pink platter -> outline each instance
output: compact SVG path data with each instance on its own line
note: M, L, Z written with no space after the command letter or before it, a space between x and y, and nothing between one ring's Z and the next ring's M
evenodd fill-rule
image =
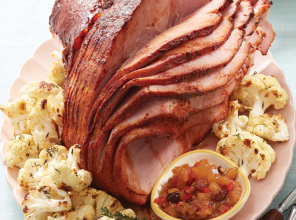
M256 71L266 75L271 75L275 76L281 85L287 92L289 96L288 102L284 109L278 111L272 110L270 112L284 115L289 129L290 137L290 141L283 143L270 143L276 152L277 158L271 169L264 180L258 181L250 177L249 179L251 183L251 193L247 202L241 211L231 219L234 220L248 220L257 219L268 207L281 188L283 184L292 162L295 143L295 112L292 101L292 94L288 86L283 72L279 66L274 60L270 52L269 52L267 56L263 56L259 53L256 54L255 63L251 70L251 74ZM46 41L39 46L32 57L24 64L17 79L14 82L11 87L9 97L7 101L11 102L17 99L21 88L30 81L37 80L47 80L46 74L48 66L54 61L50 55L53 50L62 51L62 47L57 38L53 38ZM9 169L4 163L5 175L6 179L13 193L15 199L19 206L20 206L26 192L17 184L18 168ZM1 154L1 158L3 163L3 156L6 152L7 144L9 140L13 137L13 128L8 118L5 115L1 128L2 145ZM211 132L197 147L213 150L215 150L218 139Z

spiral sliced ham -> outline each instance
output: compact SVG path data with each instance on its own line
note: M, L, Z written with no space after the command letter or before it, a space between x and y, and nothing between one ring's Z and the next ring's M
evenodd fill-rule
M50 22L52 31L59 36L64 46L64 61L68 71L64 90L65 94L65 112L62 137L65 145L69 147L77 143L81 145L81 156L80 167L89 170L93 176L93 186L105 190L119 198L123 198L135 204L145 204L156 181L164 169L177 157L189 151L193 145L201 141L211 128L211 124L225 118L228 111L228 100L229 96L249 70L253 62L255 50L260 50L263 54L267 53L275 35L270 24L265 19L272 2L265 0L254 1L244 0L113 0L72 0L56 0Z

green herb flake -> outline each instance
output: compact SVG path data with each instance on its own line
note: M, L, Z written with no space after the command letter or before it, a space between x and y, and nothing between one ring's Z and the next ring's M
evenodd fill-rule
M125 215L123 215L123 214L119 212L113 215L108 209L107 207L103 207L101 209L102 211L102 215L105 216L116 219L117 220L148 220L145 217L141 218L141 219L137 217L135 218Z

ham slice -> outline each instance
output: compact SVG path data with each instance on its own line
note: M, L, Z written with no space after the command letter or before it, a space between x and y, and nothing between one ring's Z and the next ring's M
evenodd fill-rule
M259 0L254 6L254 11L255 15L259 17L266 13L268 11L272 4L272 1L264 0Z
M230 20L234 20L235 17L238 10L238 8L240 4L240 0L234 0L223 12L223 17L228 19Z
M178 39L172 35L176 31L182 30L185 26L184 25L188 26L195 25L199 25L201 29L206 28L204 27L210 26L214 27L215 24L212 19L214 18L216 21L216 26L220 20L220 23L222 18L217 14L220 10L228 5L228 1L224 0L214 0L195 12L187 18L183 20L177 25L160 35L136 53L133 57L126 61L120 69L118 73L119 77L127 73L135 70L144 66L155 59L157 57L163 52L171 48L170 44L178 44L185 41L177 42L171 42L171 40ZM201 35L197 35L192 37L203 36ZM207 33L203 33L206 35L212 32ZM192 26L188 31L192 30Z
M142 86L157 85L173 83L181 81L185 79L200 76L214 69L225 65L230 62L240 48L243 38L244 31L236 29L232 33L230 37L225 44L215 51L204 55L193 60L182 64L176 67L170 69L162 73L158 74L154 76L144 78L140 78L132 80L121 89L116 95L115 99L112 99L112 102L108 102L106 107L101 109L97 113L95 120L100 118L97 127L102 127L106 122L113 111L122 98L124 97L131 87L136 86Z
M253 7L250 2L249 0L242 0L238 8L237 18L236 18L234 22L235 28L237 28L241 29L245 28L248 23L252 18L254 15L254 11Z
M233 26L231 22L225 19L217 29L210 35L203 37L201 37L188 41L174 49L171 50L160 57L158 61L144 68L137 70L125 75L118 81L116 83L104 98L103 100L99 99L96 102L93 107L93 111L96 111L99 107L108 104L109 102L113 102L113 95L117 96L119 100L124 97L115 93L116 91L129 81L136 78L148 76L156 74L166 69L171 68L188 60L192 59L205 53L214 50L226 41L231 33ZM125 95L128 90L129 90L130 86L125 86L123 90L117 93ZM107 90L108 85L103 89ZM102 90L101 97L104 92ZM116 99L114 102L116 103Z
M180 99L157 97L150 97L149 91L147 92L148 88L143 88L129 96L125 99L114 113L110 118L104 127L104 130L112 129L117 125L123 121L125 124L142 123L142 121L148 122L163 117L172 118L181 121L186 120L192 115L203 109L211 107L217 105L225 100L232 92L246 73L248 68L245 68L242 72L242 70L224 86L214 91L201 96L199 96L187 99Z
M252 52L259 48L259 47L262 43L265 36L266 38L266 33L262 30L261 26L258 26L253 33L253 34L246 40L252 44Z
M130 132L135 129L141 132L136 135L132 140L140 139L146 136L147 137L160 136L160 139L165 141L168 136L171 140L166 141L171 144L173 140L177 138L187 130L195 126L201 124L205 124L202 122L207 122L207 124L222 120L226 117L227 113L228 107L227 105L228 101L226 101L221 104L215 107L199 113L195 115L187 122L181 123L177 121L167 120L161 120L140 128L140 129L133 126L127 127L123 129L119 129L113 130L111 134L108 142L103 152L102 159L101 163L96 163L98 171L102 177L101 181L105 182L106 186L108 186L108 191L110 191L114 194L122 193L119 187L114 184L114 179L111 174L108 170L112 168L112 159L114 156L115 151L115 147L120 137L121 140L128 136L131 137ZM188 151L196 140L196 138L193 143L190 143L191 145L186 147L185 151L179 153L174 151L173 155L177 156ZM155 183L156 180L150 180ZM162 167L161 170L162 170L166 167ZM166 163L170 161L169 158ZM156 138L151 138L152 140Z
M264 32L265 32L265 37L263 38L263 42L260 44L259 49L262 55L267 55L269 47L270 47L275 38L276 34L273 30L273 28L271 24L266 20L265 19L261 19L259 24Z
M139 68L143 67L155 59L170 48L170 47L175 46L182 41L173 44L175 45L163 45L163 40L166 44L170 43L171 38L165 38L169 34L174 31L175 28L169 30L165 33L154 40L144 47L128 60L124 64L116 74L115 74L102 91L99 99L95 105L95 109L99 108L101 100L106 98L107 94L112 88L117 81L128 73L133 71ZM231 0L214 0L204 6L185 19L179 24L177 26L181 26L185 23L195 21L193 22L197 22L197 18L201 16L207 16L206 13L216 13L222 10L227 7ZM171 57L170 62L166 62L167 65L162 65L162 71L169 67L168 64L174 65L178 65L178 60L174 59L174 57ZM198 51L190 54L193 59L195 54L196 55L207 52L210 48L204 47L204 49L196 48ZM186 8L188 5L192 5L191 11L195 5L187 3L184 9L182 4L183 16L185 11L188 12ZM230 13L224 16L234 16ZM216 47L219 45L217 42ZM233 10L232 13L236 13ZM181 57L178 58L181 59Z
M85 136L81 137L75 133L77 129L88 130L88 122L87 117L92 106L102 89L120 66L127 58L155 36L167 28L172 23L167 19L177 10L171 8L171 1L152 0L138 0L134 1L122 0L114 4L110 9L106 10L93 26L93 27L88 33L85 39L76 62L70 74L68 75L65 90L65 96L66 100L65 105L65 132L63 133L65 142L69 146L75 143L81 143ZM84 106L84 110L80 112L80 106Z
M171 140L165 137L151 138L151 131L146 132L141 130L138 128L129 133L127 136L122 138L118 146L116 153L116 161L120 156L120 160L114 165L114 175L118 175L118 178L115 183L119 188L122 193L122 196L130 202L136 204L145 204L149 197L150 193L146 193L144 192L140 194L134 191L137 187L137 186L142 184L147 188L153 184L159 175L158 167L166 166L174 159L185 152L189 151L192 145L196 140L201 141L204 136L208 133L211 128L210 124L206 125L198 125L184 132L184 134L175 139ZM148 166L154 170L150 170L149 176L145 177L139 173L139 169L134 169L143 159L144 155L148 156L149 160L145 159L146 162L150 161L150 166ZM163 131L164 127L160 127L157 131ZM142 144L142 149L136 147ZM120 186L118 182L124 180ZM159 158L154 158L156 154ZM148 165L146 163L142 163L142 165ZM137 168L144 168L142 166ZM142 139L138 138L142 136ZM160 169L160 171L164 169Z
M78 37L83 30L90 24L92 19L96 14L100 13L104 10L110 8L113 4L114 0L86 0L82 1L64 0L56 0L52 10L52 13L49 19L49 23L52 31L59 36L62 43L65 47L69 46L74 38Z
M86 0L82 1L64 0L56 0L55 4L52 10L52 13L50 17L49 22L51 29L60 39L65 48L63 52L63 56L66 69L70 71L78 55L79 50L83 40L91 26L100 16L103 11L109 8L114 4L114 0Z
M258 25L259 23L260 17L256 16L254 16L250 21L246 28L246 36L248 36L252 34Z

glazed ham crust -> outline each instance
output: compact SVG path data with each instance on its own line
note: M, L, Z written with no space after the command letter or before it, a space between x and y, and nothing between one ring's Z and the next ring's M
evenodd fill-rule
M134 204L142 205L146 203L155 182L171 161L190 150L193 144L198 144L211 129L211 124L224 119L227 115L229 96L248 72L253 63L255 49L266 54L275 36L271 25L265 19L272 2L265 0L256 1L242 0L119 0L82 0L78 1L56 0L50 20L51 30L59 36L64 46L64 61L68 71L64 88L65 102L65 112L62 138L67 148L77 143L81 145L81 156L80 167L91 172L93 176L93 186L105 190L119 198L123 198Z

